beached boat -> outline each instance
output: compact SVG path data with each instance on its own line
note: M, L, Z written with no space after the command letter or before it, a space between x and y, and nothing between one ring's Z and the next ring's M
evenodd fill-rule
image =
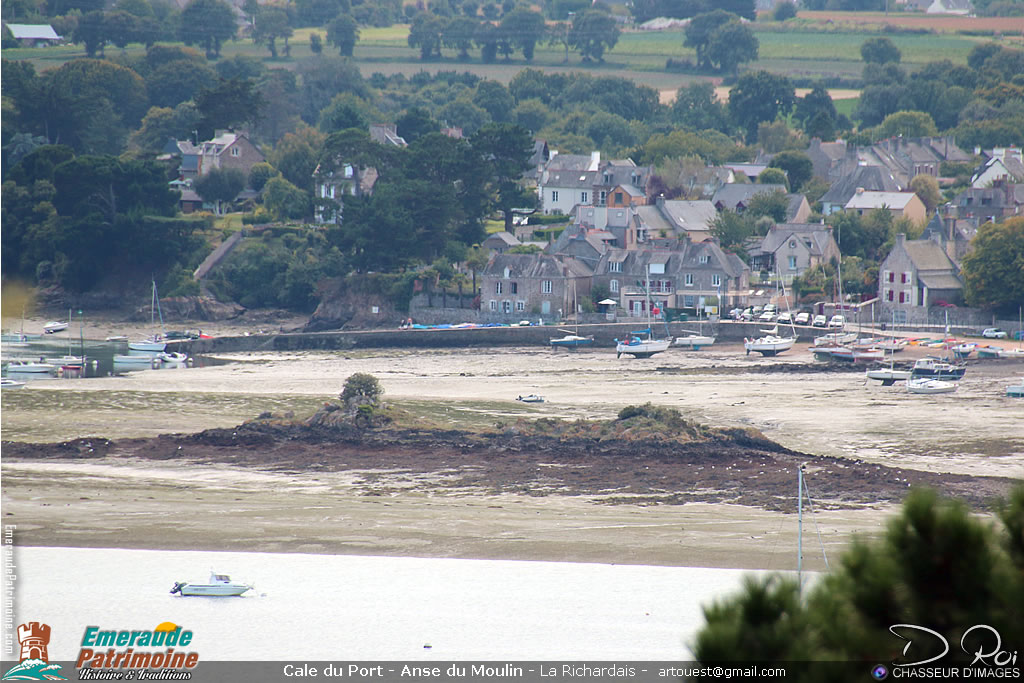
M25 373L49 373L55 370L57 366L43 359L38 360L24 359L13 359L7 363L7 368L8 372Z
M516 400L521 402L528 403L542 403L546 400L541 396L534 394L523 396L522 395L518 396Z
M687 349L698 350L701 348L713 345L716 339L715 337L698 334L687 334L686 336L676 337L673 342L673 346Z
M816 359L829 361L833 360L853 362L854 358L854 350L846 346L835 345L827 346L815 346L810 349Z
M1010 385L1006 388L1006 396L1020 398L1024 397L1024 377L1023 379L1018 380L1016 384Z
M818 336L814 338L814 346L840 346L853 343L857 340L857 334L854 332L835 332Z
M870 347L868 348L856 348L852 349L853 357L854 362L873 362L884 361L885 357L885 351L876 347Z
M44 324L43 328L44 334L53 334L64 331L69 327L69 323L64 321L52 321Z
M979 359L989 359L1000 358L1005 350L1002 347L987 345L985 346L979 346L977 349L977 355Z
M594 341L593 335L583 336L575 334L567 334L560 338L554 338L550 339L550 345L557 348L568 348L572 349L591 345Z
M194 584L186 582L176 582L169 593L185 596L228 597L239 596L252 589L252 585L233 583L228 575L211 573L208 584Z
M906 380L906 388L909 393L920 394L938 394L955 392L959 388L959 384L952 381L928 378L924 377L919 377Z
M895 382L908 380L911 376L911 371L903 369L896 369L891 367L889 368L879 368L866 371L866 379L881 381L883 386L892 386Z
M0 388L7 389L16 389L23 388L26 384L26 382L19 381L9 378L0 378Z
M616 347L617 357L626 354L639 358L646 358L668 349L671 344L671 339L654 339L651 327L647 329L633 332L625 341L616 340Z
M159 302L155 280L152 282L151 297L151 327L155 328L157 315L159 314L161 332L155 332L149 337L143 340L131 341L128 345L130 350L136 351L153 352L163 352L166 347L165 335L163 329L162 311L160 313Z
M927 356L927 357L916 360L911 373L912 378L925 378L945 380L956 380L962 378L966 371L966 366L952 363L933 356Z
M877 342L876 346L884 351L893 353L902 351L908 345L908 341L906 339L893 337L893 338L884 339Z
M748 355L752 352L760 353L764 356L774 356L792 348L796 340L796 337L783 337L775 335L768 335L755 339L749 338L745 339L744 344L745 350Z
M951 349L956 359L966 359L974 352L978 345L975 343L967 342L955 345Z

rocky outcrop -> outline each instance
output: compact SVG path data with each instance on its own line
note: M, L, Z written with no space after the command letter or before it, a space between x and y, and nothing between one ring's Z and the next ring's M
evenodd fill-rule
M165 320L212 321L230 320L238 317L246 311L245 307L235 303L222 303L210 297L199 296L161 298L160 307ZM136 310L135 320L144 320L150 318L150 310L148 306Z
M382 327L390 327L397 328L401 320L406 316L398 312L386 293L374 288L373 282L367 281L361 282L357 288L349 279L333 278L322 282L318 289L320 302L303 331L310 332L343 329L370 329Z

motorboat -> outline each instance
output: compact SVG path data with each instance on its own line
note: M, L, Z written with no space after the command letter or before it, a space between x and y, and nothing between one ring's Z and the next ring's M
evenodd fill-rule
M673 342L673 346L678 347L695 350L699 350L700 348L713 345L716 339L715 337L698 334L690 334L680 337L676 337Z
M550 339L550 345L557 348L568 348L572 349L591 345L594 341L593 335L583 336L572 334L568 334L560 338L554 338Z
M49 373L55 370L57 366L48 362L41 358L37 361L28 359L12 359L7 365L8 372L27 373Z
M952 381L922 377L912 378L906 380L906 388L909 393L922 394L938 394L955 392L959 388L959 384Z
M796 337L782 337L775 335L768 335L758 338L746 338L744 341L745 350L748 355L752 352L760 353L764 356L774 356L787 350L791 349L796 341Z
M898 352L904 350L908 344L907 339L893 337L893 338L884 339L879 341L875 344L876 347L884 351L892 353Z
M178 594L185 596L226 597L240 596L253 588L250 584L233 583L228 575L211 572L209 582L205 584L194 584L186 582L176 582L170 592L172 594Z
M811 347L811 351L817 359L828 360L835 360L851 362L855 360L854 349L846 346L838 345L825 346L825 345Z
M64 321L52 321L44 324L43 328L44 334L53 334L67 330L69 326L69 323Z
M885 351L876 347L870 347L868 348L854 348L852 352L853 354L853 360L856 362L869 362L884 361L885 357Z
M106 337L105 341L110 342L124 342L128 341L128 337L124 335L114 335Z
M955 358L960 359L967 359L973 351L979 346L975 343L966 342L951 347Z
M19 381L9 378L0 378L0 388L5 389L18 389L23 388L26 384L26 382Z
M911 374L910 370L890 368L879 368L866 371L866 379L881 381L883 386L892 386L898 381L905 381L911 378Z
M134 351L155 352L163 352L166 348L166 342L158 335L143 340L128 342L129 349Z
M979 359L989 359L1002 357L1004 353L1004 349L997 346L987 345L977 347L977 354Z
M962 378L966 371L966 366L952 363L933 356L927 356L916 361L912 370L912 378L926 378L946 380L956 380Z
M161 367L162 364L159 358L153 355L113 355L114 370L138 370L150 368L156 369Z
M1018 380L1016 384L1009 385L1006 390L1006 396L1020 398L1024 397L1024 378Z
M852 332L836 332L824 334L814 338L814 346L841 346L855 342L857 339L857 334Z
M534 394L523 396L522 395L518 396L516 400L521 402L528 403L544 403L545 399L541 396Z
M180 365L185 364L188 360L187 354L180 352L170 352L164 351L156 355L157 359L166 364L173 364Z

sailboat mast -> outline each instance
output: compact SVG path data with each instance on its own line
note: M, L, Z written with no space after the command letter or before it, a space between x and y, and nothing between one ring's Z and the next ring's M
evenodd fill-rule
M802 509L803 487L803 477L805 465L801 464L798 470L798 563L797 567L798 573L798 592L802 592Z

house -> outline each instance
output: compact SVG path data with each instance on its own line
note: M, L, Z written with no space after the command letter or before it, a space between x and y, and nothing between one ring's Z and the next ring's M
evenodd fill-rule
M927 14L934 15L956 15L965 16L974 14L974 6L971 0L934 0L925 10Z
M999 221L1005 218L1024 214L1024 183L1009 183L1006 178L993 181L991 186L980 188L969 187L954 198L952 204L958 218L976 218L986 220Z
M249 173L255 164L265 161L265 157L249 139L247 133L224 130L217 130L213 138L195 145L188 141L176 141L174 146L180 154L179 178L183 180L191 180L205 175L216 169L238 169L248 178ZM174 154L168 144L163 152Z
M715 242L692 243L685 239L674 242L669 248L643 249L609 249L602 257L593 274L593 287L604 286L631 317L647 317L647 283L649 282L651 304L660 308L698 308L718 302L723 305L733 297L749 288L749 268L733 255L725 254Z
M718 211L729 210L739 213L745 211L753 197L762 194L771 194L777 192L786 193L785 185L778 184L734 184L723 185L710 201ZM805 197L799 194L786 194L787 204L785 222L800 223L805 221L811 213L811 208Z
M750 183L756 183L758 178L762 172L768 168L767 163L763 164L753 163L728 163L723 166L737 175L744 175Z
M937 239L906 240L905 234L899 233L893 248L880 265L878 294L883 310L882 320L894 314L897 322L922 318L920 314L914 315L915 311L923 311L940 302L957 304L962 301L963 284L959 276L959 270Z
M23 47L40 47L57 44L63 40L62 36L58 36L50 24L5 24L12 35Z
M1024 182L1024 151L1018 148L995 148L990 157L976 172L971 180L971 188L984 188L989 187L999 180L1004 180L1010 183L1019 183Z
M841 139L834 142L822 142L820 138L812 138L806 153L813 163L813 175L819 179L827 181L831 180L831 170L846 156L847 148L847 143Z
M370 139L380 144L402 147L408 147L407 143L402 137L397 134L397 126L393 123L378 123L369 125ZM461 129L458 130L459 136L461 136Z
M548 254L505 254L495 254L481 273L481 309L510 321L521 319L530 315L557 316L562 317L571 312L574 304L574 297L581 298L589 294L592 269L576 259L560 259Z
M588 205L622 207L646 204L647 200L647 190L653 171L652 167L639 167L631 160L601 162L600 152L595 151L589 156L556 154L551 157L541 174L538 190L544 214L562 213L568 215L576 205Z
M482 248L490 250L495 253L504 253L515 246L521 245L520 240L506 231L501 231L489 235L481 244Z
M921 238L936 241L943 247L949 257L955 264L960 265L963 258L972 248L972 241L977 233L980 222L979 218L956 218L954 208L948 205L945 212L939 211L934 215L925 228Z
M774 274L779 272L786 281L803 275L806 271L831 262L838 262L841 258L840 250L834 237L832 227L824 224L790 223L783 223L772 226L764 237L751 238L747 251L752 269Z
M846 211L862 215L877 209L884 209L893 214L894 218L906 218L915 223L923 225L927 218L927 213L924 203L912 192L881 192L862 190L858 190L844 207Z
M710 199L723 185L735 182L736 176L735 172L726 167L704 166L697 163L690 166L685 166L679 173L673 185L682 189L684 197L688 199Z
M551 153L546 141L539 139L535 139L532 154L529 161L529 168L523 174L523 178L529 185L534 187L539 185L544 169L551 158Z
M863 163L854 167L851 172L837 179L820 199L822 206L822 214L826 216L844 209L847 203L860 191L900 192L904 189L889 170L882 166L870 166Z
M696 243L710 238L711 226L718 214L713 204L706 200L666 200L659 196L653 204L626 207L602 206L577 206L572 213L573 224L596 230L604 231L612 237L608 242L610 246L627 249L634 249L641 245L658 240L674 241L685 237Z

